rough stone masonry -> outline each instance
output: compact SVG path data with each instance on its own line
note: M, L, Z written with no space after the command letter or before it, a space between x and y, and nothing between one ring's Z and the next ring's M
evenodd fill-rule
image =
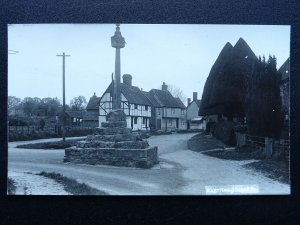
M64 162L80 163L96 165L96 164L107 165L131 167L149 168L158 163L157 146L150 147L147 141L141 139L140 134L133 134L130 128L126 128L126 116L123 110L112 110L107 116L107 122L102 122L102 127L96 129L95 135L89 135L86 140L77 142L76 146L66 149L65 152Z

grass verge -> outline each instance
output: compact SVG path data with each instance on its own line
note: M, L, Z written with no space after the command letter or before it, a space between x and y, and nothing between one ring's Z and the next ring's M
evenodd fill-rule
M277 181L287 184L290 184L289 169L289 163L286 161L279 160L273 159L266 159L268 160L263 160L256 162L250 163L242 166L248 169L252 169L265 175L265 176Z
M61 141L51 142L38 143L28 144L19 145L15 148L30 149L63 149L68 148L75 145L77 141L84 140L84 138L79 138L81 139L66 140L65 142Z
M229 150L216 150L204 152L201 153L203 154L214 157L227 160L238 160L236 161L243 160L250 160L254 159L259 160L264 159L264 156L261 150L252 148L247 146L237 149L234 148Z
M14 180L8 177L7 182L7 191L8 195L14 195L16 191L16 188Z
M74 179L68 178L64 176L60 175L62 174L52 172L50 173L43 171L43 172L36 174L38 175L46 177L54 180L58 183L62 184L64 188L64 190L74 195L108 195L106 192L98 190L89 186L84 183L80 183L78 182Z

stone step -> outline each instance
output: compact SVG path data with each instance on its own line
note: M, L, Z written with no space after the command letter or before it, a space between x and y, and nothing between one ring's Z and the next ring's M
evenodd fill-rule
M144 149L149 147L149 145L147 141L122 141L120 142L116 142L114 145L115 148L130 149Z
M117 127L119 128L113 127L107 127L109 128L105 128L103 131L103 134L109 135L116 134L127 134L131 133L132 129L130 128L123 128Z
M118 110L113 110L108 113L106 117L108 121L126 121L126 115L122 109L116 109Z
M79 148L110 148L114 147L115 142L99 141L79 141L76 143L76 147Z
M125 166L129 167L150 168L155 164L159 163L157 151L157 147L156 146L143 149L126 149L104 148L79 148L73 147L65 149L65 153L64 162L81 163L89 164L94 165L98 164L102 165Z
M127 126L127 122L125 121L110 121L106 122L102 122L101 125L103 128L114 127L122 127L122 128Z
M127 134L122 134L104 135L88 135L86 140L89 141L95 140L106 141L112 142L129 141L141 141L142 139L139 134L134 134L131 133Z

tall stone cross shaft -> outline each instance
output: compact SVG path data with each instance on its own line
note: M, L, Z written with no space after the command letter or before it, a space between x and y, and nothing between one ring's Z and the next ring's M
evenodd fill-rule
M121 65L120 52L120 48L124 48L125 46L125 41L124 37L122 37L120 30L120 24L116 24L116 30L114 36L111 37L111 44L113 48L116 48L115 67L115 76L113 88L113 95L112 108L115 109L121 109L121 92L120 88L121 78Z

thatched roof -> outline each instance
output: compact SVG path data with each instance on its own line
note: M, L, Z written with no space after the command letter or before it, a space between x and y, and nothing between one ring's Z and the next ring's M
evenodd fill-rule
M222 114L226 116L229 115L242 115L243 113L242 104L246 93L245 86L245 78L251 73L254 63L257 58L249 46L241 37L233 48L229 42L225 45L213 66L210 72L205 85L202 97L202 99L199 111L199 115L207 115Z

